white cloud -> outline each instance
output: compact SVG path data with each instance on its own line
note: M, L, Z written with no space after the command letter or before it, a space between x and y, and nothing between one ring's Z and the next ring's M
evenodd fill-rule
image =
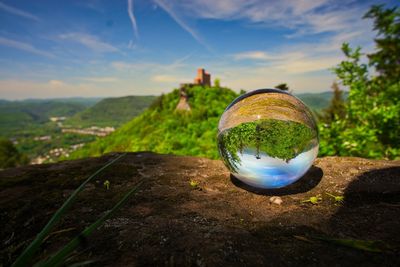
M271 56L266 53L267 52L261 51L249 51L240 53L234 55L234 58L237 60L243 60L247 59L254 60L266 60L271 59Z
M185 26L191 20L197 20L197 23L201 23L201 19L211 19L231 21L238 20L251 26L271 28L285 28L292 32L285 36L291 38L307 35L312 35L328 33L332 36L339 35L348 35L348 37L358 39L362 44L366 40L370 40L371 34L371 28L362 17L369 7L370 2L359 3L355 4L353 0L345 0L339 3L332 0L281 0L277 1L269 0L199 0L185 1L169 0L167 6L164 0L153 0L157 3L173 17L181 18L185 18ZM352 41L352 39L348 39L345 41Z
M132 26L134 34L137 40L139 38L138 29L136 19L134 15L133 0L128 0L128 7L127 9L129 17L131 21Z
M146 62L135 62L117 61L111 62L111 67L118 71L127 71L131 72L138 71L144 71L154 73L164 72L162 73L174 71L178 69L186 67L185 61L187 61L192 55L190 54L183 57L179 58L175 60L170 63L163 63L144 61Z
M0 9L5 11L11 14L13 14L18 16L36 21L37 21L41 20L36 16L30 13L16 8L5 4L1 2L0 3Z
M0 38L0 45L5 46L32 53L38 55L47 57L52 58L54 57L54 55L46 51L41 50L36 48L32 45L31 44L18 41L1 37Z
M281 64L276 66L275 68L279 70L281 70L288 74L303 73L313 72L320 71L324 71L328 70L334 66L339 63L339 61L337 57L325 57L321 58L305 58L299 61L291 60L284 62Z
M341 2L340 5L330 0L317 0L313 1L305 0L284 0L276 1L254 0L221 0L217 1L211 0L201 0L185 1L171 0L169 3L169 9L188 17L211 19L230 20L236 20L241 19L253 23L263 24L268 27L273 26L280 26L290 28L307 34L323 32L330 32L345 29L361 18L369 4L363 5L352 6L350 1ZM161 0L154 0L158 2Z
M51 88L61 88L66 86L66 85L63 81L59 80L50 80L49 79L48 84Z
M115 77L108 77L102 76L104 77L84 77L79 79L90 82L99 83L112 83L117 81L119 80Z
M132 95L131 88L128 87L128 84L123 84L119 86L124 88L117 90L112 90L106 83L103 87L101 84L94 84L89 82L77 83L71 83L55 79L47 81L42 81L26 80L15 79L11 80L0 80L0 94L2 99L15 99L38 98L49 98L72 97L106 97L111 96Z
M295 73L304 73L327 70L340 62L340 56L335 55L323 54L316 54L308 53L300 51L283 51L276 53L271 54L267 54L261 51L250 51L233 55L234 59L239 60L252 60L257 63L256 68L263 68L269 71L272 69L282 71L280 72L285 73L288 75Z
M111 52L115 52L119 51L117 48L110 44L102 41L97 37L89 34L72 32L73 33L68 33L59 35L59 38L65 40L78 43L96 52L104 53Z
M152 77L152 80L159 83L173 83L177 85L177 84L181 83L186 80L188 80L188 78L180 78L170 75L156 75Z
M307 72L298 71L295 69L284 69L275 66L269 67L260 67L226 66L225 65L223 73L211 73L211 75L215 75L219 77L222 83L230 88L237 90L243 89L247 91L263 88L272 88L280 83L287 83L294 93L315 92L327 91L335 77L329 71ZM216 68L214 65L212 68ZM217 67L221 68L223 67L219 66Z

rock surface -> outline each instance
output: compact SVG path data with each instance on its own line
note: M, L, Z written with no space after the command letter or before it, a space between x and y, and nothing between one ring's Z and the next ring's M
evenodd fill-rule
M80 195L78 200L47 240L35 260L41 259L53 253L116 203L134 184L144 177L144 183L138 193L112 218L96 231L75 254L69 263L95 259L94 266L285 266L400 266L400 162L354 158L327 157L316 160L315 164L301 180L287 188L278 190L259 190L247 187L231 176L221 162L201 158L143 153L129 153L100 174ZM84 179L118 155L114 153L103 157L10 169L0 172L0 258L2 266L8 266L29 243L63 202ZM319 237L381 241L378 245L382 252L368 252L320 240ZM282 201L281 205L271 204L269 199L273 196L279 196ZM315 196L321 199L316 205L305 201ZM336 196L344 196L344 203L337 201L326 192ZM103 186L106 180L110 181L108 190Z

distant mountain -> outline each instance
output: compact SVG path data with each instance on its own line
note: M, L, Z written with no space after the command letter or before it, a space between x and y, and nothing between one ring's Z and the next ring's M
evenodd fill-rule
M6 136L11 135L20 130L26 129L32 126L36 126L48 122L50 117L57 116L71 116L78 112L85 110L89 104L77 103L73 101L69 102L65 101L45 100L26 100L22 101L0 101L0 127L1 135Z
M97 126L112 126L117 127L129 121L133 118L141 113L153 102L156 97L154 96L125 96L127 97L107 98L103 99L91 107L74 115L65 121L64 125L68 125L78 127L84 127L96 125Z
M325 92L317 93L309 93L295 94L295 96L299 98L308 106L313 110L316 112L321 112L321 111L329 106L333 94L330 90ZM348 92L344 92L344 95L343 93L345 99L347 98Z
M102 100L104 98L96 97L71 97L67 98L59 98L39 99L27 99L20 101L13 101L15 102L34 103L52 102L63 103L68 103L81 104L87 107L88 107L92 106Z

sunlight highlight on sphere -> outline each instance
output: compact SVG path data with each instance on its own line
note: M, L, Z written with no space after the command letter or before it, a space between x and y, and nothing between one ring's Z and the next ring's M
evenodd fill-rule
M294 96L281 90L273 89L260 89L242 95L233 101L226 109L220 119L218 129L218 144L219 152L225 164L234 176L243 182L254 187L269 189L283 187L293 183L302 177L312 165L318 154L319 147L317 126L312 113L306 105Z

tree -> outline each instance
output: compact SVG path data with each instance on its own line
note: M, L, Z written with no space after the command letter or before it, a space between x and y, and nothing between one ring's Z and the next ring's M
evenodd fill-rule
M245 149L253 151L255 158L260 159L261 153L264 153L271 157L273 157L288 161L294 158L299 154L312 148L315 143L316 134L313 130L301 123L290 121L286 121L271 119L266 119L253 122L242 123L219 134L218 139L219 150L223 159L232 171L236 172L241 160L238 154L243 153Z
M163 103L164 95L163 93L155 99L150 105L149 108L152 109L158 110L162 110L163 106Z
M289 91L289 88L287 84L286 83L282 83L277 85L274 87L277 89L279 89L283 91Z
M330 104L327 108L323 110L323 114L319 117L322 122L330 124L333 121L339 119L344 119L346 111L345 108L345 102L343 98L343 92L339 87L339 85L335 81L332 85L333 95Z
M218 78L217 77L214 81L214 87L220 88L220 79Z
M358 156L377 158L386 157L391 159L400 157L400 84L399 68L400 52L400 8L385 9L381 6L373 6L363 18L374 19L374 27L379 38L375 39L376 51L366 56L368 63L362 63L364 55L359 47L352 49L347 42L341 48L347 59L339 64L334 70L342 84L350 89L345 111L345 118L335 120L329 125L320 125L322 154L328 155L332 154Z
M24 155L19 153L18 151L11 141L5 138L0 138L0 168L8 168L23 165L28 163L28 158Z
M375 67L376 70L379 71L380 75L390 79L391 80L398 80L400 76L400 8L383 9L383 5L378 5L373 7L365 14L364 18L374 19L374 28L377 32L377 37L375 40L377 50L375 52L368 55L369 61L369 65Z

